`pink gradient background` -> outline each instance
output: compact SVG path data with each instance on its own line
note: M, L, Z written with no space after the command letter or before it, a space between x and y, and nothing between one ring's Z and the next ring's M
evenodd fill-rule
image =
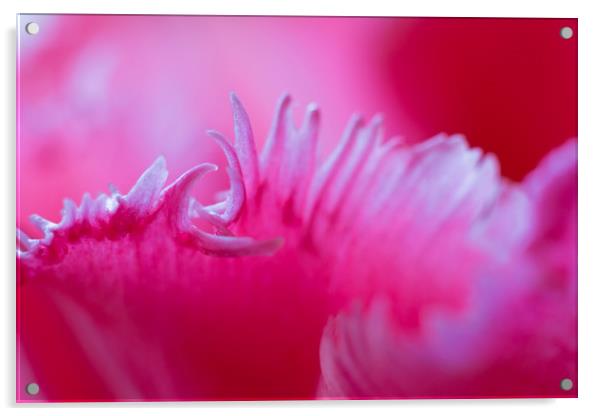
M63 197L79 200L84 192L105 192L109 181L125 192L159 153L165 155L172 178L202 160L224 163L218 149L204 134L209 127L232 134L227 92L236 91L250 114L259 147L266 136L276 100L286 90L294 96L298 120L306 103L317 102L323 113L320 143L328 151L339 137L351 113L384 114L386 135L400 135L411 141L421 141L441 131L466 134L469 142L497 155L504 175L519 181L551 149L577 134L576 102L577 80L577 19L350 18L297 17L21 15L19 32L18 87L19 144L17 181L18 226L35 236L37 232L26 220L33 212L58 221ZM211 200L215 191L226 186L224 173L211 175L200 199ZM31 37L23 31L29 20L40 23L40 34ZM568 41L560 37L560 28L569 25L576 35Z

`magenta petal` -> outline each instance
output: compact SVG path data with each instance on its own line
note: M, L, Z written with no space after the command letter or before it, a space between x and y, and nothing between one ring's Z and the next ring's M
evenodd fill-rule
M32 245L18 257L20 310L19 319L20 357L31 362L36 381L43 387L48 400L94 400L290 398L311 397L319 374L317 351L312 361L304 342L312 341L317 346L325 312L302 311L299 307L306 299L319 300L320 293L296 271L285 271L296 263L290 257L267 259L236 256L273 253L281 244L278 239L261 241L246 237L214 235L197 229L190 221L188 190L195 180L216 167L205 163L188 171L167 188L159 190L165 177L163 163L160 159L142 177L128 195L94 199L93 206L105 212L92 224L92 218L83 214L85 206L67 204L61 224L48 226L49 237ZM296 323L300 324L294 334L287 333ZM282 318L273 317L273 310L281 311Z
M254 191L258 185L259 177L259 170L257 154L255 146L255 142L249 118L245 110L235 93L231 93L230 98L233 112L234 124L235 144L236 152L239 158L246 189L250 192Z
M205 163L191 169L166 188L165 160L161 157L146 170L129 193L122 195L115 191L93 199L86 195L79 206L67 199L60 224L54 224L39 217L31 218L45 234L39 241L18 232L19 361L44 390L44 398L51 401L128 400L158 399L163 400L313 398L319 378L318 344L329 311L326 290L327 270L311 255L300 253L293 246L282 249L284 229L276 227L280 234L263 232L261 226L249 224L250 230L261 239L239 234L244 225L236 221L247 205L245 183L252 184L243 177L257 162L252 152L244 157L244 173L240 163L243 159L221 135L212 134L226 154L231 187L227 201L212 207L203 207L189 196L190 187L202 176L216 167ZM253 148L252 136L239 139L238 148ZM235 123L244 122L239 103L234 99ZM18 390L21 394L29 380L23 372ZM196 220L206 221L215 233L197 226Z
M466 225L474 230L463 235L471 237L455 242L464 245L457 258L445 257L446 263L428 269L430 274L422 272L415 281L409 282L421 262L419 257L410 263L400 262L397 269L390 268L396 279L372 297L363 297L364 305L357 305L331 319L324 332L321 347L322 380L319 393L323 397L379 398L420 397L576 397L576 386L569 392L561 390L560 381L565 378L577 380L576 355L576 142L569 142L548 156L520 187L504 187L495 206L487 210L487 217ZM416 314L413 327L408 325L408 314L411 310ZM504 231L513 221L519 228L512 232ZM429 262L437 259L433 253L424 252ZM460 266L466 274L461 277L455 272ZM439 227L439 240L448 238ZM485 240L493 235L500 237L492 243ZM475 267L465 268L466 263L473 263ZM404 296L410 287L412 296ZM447 288L443 282L451 279Z
M216 167L208 163L195 166L167 187L165 161L160 157L141 177L129 193L122 195L115 190L92 199L87 193L79 205L67 199L59 225L34 215L31 219L45 235L39 240L18 232L19 363L30 370L50 401L102 400L299 399L320 395L328 397L418 397L432 395L557 395L558 376L574 377L575 347L558 337L574 340L574 315L560 316L560 311L574 311L574 221L565 214L575 212L574 156L569 146L551 156L521 187L502 180L496 159L468 146L464 137L440 135L417 145L407 145L399 138L383 139L379 115L365 125L359 116L352 118L338 147L321 163L317 156L318 109L310 105L300 129L293 124L288 94L281 98L267 143L258 159L248 116L236 96L232 95L235 145L218 133L210 132L226 156L230 186L225 199L207 207L190 197L190 188ZM507 384L514 376L527 380L519 393ZM517 323L507 311L520 313L525 320ZM543 367L549 378L542 381Z
M243 176L237 155L231 144L218 132L212 131L208 131L208 133L222 149L228 161L228 173L231 185L231 189L226 202L225 200L225 212L221 215L224 225L228 225L237 219L244 204L245 200L245 186L243 182Z

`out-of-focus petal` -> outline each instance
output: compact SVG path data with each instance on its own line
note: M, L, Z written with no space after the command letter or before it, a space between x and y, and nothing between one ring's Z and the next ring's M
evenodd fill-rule
M439 264L435 279L423 273L412 284L412 296L399 299L406 290L407 275L413 273L417 263L395 270L399 280L364 303L348 310L331 319L324 333L321 346L322 381L319 394L324 397L378 398L421 397L576 397L576 384L571 391L562 391L560 384L565 377L577 382L576 359L576 142L570 141L550 154L521 186L506 187L497 203L475 226L468 240L481 254L460 280L455 272L470 260L462 255ZM432 297L437 288L433 283L437 279L447 280L456 291L445 294L435 303L425 304L422 299ZM403 309L416 307L416 327L408 329ZM517 222L518 232L504 231L504 227L511 227L513 220ZM448 306L455 295L459 301L455 309ZM493 236L503 237L493 242L486 241ZM425 253L428 259L433 260L432 253Z

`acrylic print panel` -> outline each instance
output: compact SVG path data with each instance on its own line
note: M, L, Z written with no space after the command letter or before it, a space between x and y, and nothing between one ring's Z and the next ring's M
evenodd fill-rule
M576 19L520 19L25 15L18 18L17 398L19 402L446 398L577 397L577 298L576 287L577 159L576 91L577 23Z

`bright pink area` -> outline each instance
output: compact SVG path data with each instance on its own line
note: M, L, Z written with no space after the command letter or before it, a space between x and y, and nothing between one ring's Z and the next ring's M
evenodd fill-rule
M403 131L404 118L397 114L394 98L374 57L385 32L395 21L366 19L282 18L108 16L70 16L44 17L40 22L41 32L36 38L22 34L20 43L19 100L20 120L19 225L32 232L26 216L36 212L55 221L65 196L79 201L84 192L106 192L108 177L121 190L130 188L141 171L162 153L170 162L171 172L177 175L200 160L220 160L218 149L204 133L210 127L232 135L227 93L235 90L244 101L253 119L255 132L260 142L266 136L276 99L286 90L297 99L296 117L301 117L301 107L316 100L327 117L321 133L326 150L333 146L352 111L362 111L369 115L378 111L390 114L391 131ZM218 180L204 188L203 200L212 200L215 191L225 186L225 175L215 175Z
M33 401L252 399L353 398L576 396L576 390L561 392L558 381L565 376L576 380L576 140L561 146L521 183L506 181L500 173L519 180L551 149L575 134L576 39L562 40L558 31L575 20L374 19L94 16L42 17L39 37L21 36L19 70L18 225L36 239L19 234L18 273L19 400L29 400L23 385L35 378L44 392ZM241 104L233 98L234 130L227 99L230 89L239 93L253 121L254 137ZM380 118L353 118L341 140L341 131L354 110L385 115L386 131ZM216 191L228 189L219 204L208 207L188 198L190 190L203 204L216 201ZM207 127L237 135L233 144L216 133L206 136ZM51 224L37 217L37 229L25 221L34 212L61 224ZM272 125L273 103L286 90L297 99L281 98ZM457 135L426 138L440 131L468 133L468 138ZM302 123L301 107L315 99L322 110L310 106ZM120 190L96 197L111 181ZM225 170L214 174L205 162L215 162ZM398 132L408 139L389 138Z
M19 142L18 225L32 232L26 217L35 212L56 221L64 196L79 200L84 192L107 192L107 177L121 190L131 187L139 173L160 154L167 156L173 173L179 174L200 159L220 161L216 146L206 138L205 130L212 127L230 134L227 93L235 90L245 102L260 142L267 133L274 101L286 90L299 102L294 117L300 119L300 105L318 101L325 117L321 132L322 147L328 151L338 139L349 115L358 110L368 116L381 112L385 117L388 135L399 134L414 142L441 132L466 134L469 142L499 156L504 175L520 180L549 150L576 134L576 77L577 25L575 19L456 19L212 17L67 15L34 17L40 23L41 33L34 37L21 33L19 49ZM208 201L225 183L225 175L217 175L199 196ZM569 40L560 38L560 27L571 26L576 36Z

